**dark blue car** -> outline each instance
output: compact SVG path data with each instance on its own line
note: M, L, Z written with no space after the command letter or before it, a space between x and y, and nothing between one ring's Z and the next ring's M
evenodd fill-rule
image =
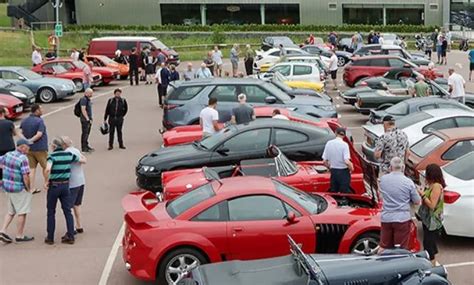
M230 121L232 109L238 105L237 97L241 92L247 95L247 103L253 106L275 106L275 108L286 108L299 113L308 115L317 118L337 118L337 113L335 107L327 100L311 96L291 96L281 90L269 82L251 78L226 79L218 78L212 78L210 79L200 79L188 81L179 81L171 83L168 90L168 95L165 100L163 120L163 126L168 129L178 126L190 125L199 123L199 117L201 110L207 106L210 97L214 97L218 99L217 108L219 115L219 122L225 122Z

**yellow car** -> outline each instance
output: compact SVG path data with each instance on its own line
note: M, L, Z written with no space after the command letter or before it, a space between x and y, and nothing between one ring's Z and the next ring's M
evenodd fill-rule
M269 70L274 64L262 64L260 67L260 71L261 73L268 72Z
M300 89L309 89L313 90L317 92L324 92L324 90L325 84L322 82L318 82L300 81L283 81L284 83L290 87Z

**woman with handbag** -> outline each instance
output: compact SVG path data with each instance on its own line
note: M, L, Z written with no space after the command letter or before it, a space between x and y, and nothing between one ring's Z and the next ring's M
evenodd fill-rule
M430 259L433 265L436 265L436 261L435 256L438 252L437 243L438 238L441 233L444 207L444 198L443 193L446 186L441 168L436 164L431 164L427 166L425 174L426 182L424 189L418 189L419 193L422 198L422 204L418 210L417 217L421 220L423 227L423 248L429 253Z

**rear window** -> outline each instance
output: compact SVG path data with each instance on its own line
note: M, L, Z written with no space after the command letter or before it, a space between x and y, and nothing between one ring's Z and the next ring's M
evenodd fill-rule
M192 86L188 87L180 87L174 90L168 95L168 99L171 100L189 100L195 97L204 87L205 86Z
M368 60L364 59L360 60L354 60L352 64L354 66L368 66L369 64L368 65Z
M408 114L409 108L408 109L409 105L407 103L402 101L402 102L396 104L386 109L386 111L388 114L397 115L404 115Z
M432 118L432 116L424 112L417 112L404 117L396 121L396 126L401 129L403 129L409 126L422 121Z
M191 191L186 193L178 198L168 203L166 209L169 215L173 218L179 215L198 204L216 195L215 194L212 188L211 183L209 183L195 189Z
M473 180L474 178L474 171L472 171L472 162L474 159L474 152L470 152L470 153L456 160L443 168L447 173L459 179L466 181Z
M437 136L433 134L423 139L411 147L411 151L415 154L420 157L424 157L443 143L443 140Z

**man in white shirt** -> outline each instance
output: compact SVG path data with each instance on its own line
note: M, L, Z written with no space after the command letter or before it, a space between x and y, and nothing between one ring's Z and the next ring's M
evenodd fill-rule
M215 109L217 105L217 98L211 97L208 102L208 107L204 108L200 113L200 125L203 131L203 138L210 136L216 133L220 130L220 128L218 124L218 111Z
M79 55L80 55L79 51L75 48L73 48L70 57L72 60L77 61L79 60Z
M463 104L465 104L465 81L463 77L459 74L455 72L454 68L449 68L448 72L449 74L448 83L450 95L450 99L456 100L457 101Z
M31 57L33 65L34 66L41 64L43 60L42 57L41 52L41 48L37 47L36 47L32 53L32 57Z
M337 90L337 80L336 82L337 77L338 63L338 59L334 49L330 51L332 52L332 54L330 58L329 64L329 68L334 87L333 86L333 90Z
M195 77L199 79L208 78L213 78L212 74L209 69L206 65L205 63L201 63L201 67L196 71Z
M215 63L215 65L214 69L216 77L221 77L222 71L223 60L222 59L223 56L222 53L217 45L215 45L214 48L212 55L212 59Z
M350 160L350 153L348 144L342 139L346 136L346 132L344 128L337 128L335 134L336 132L336 138L328 142L325 147L322 157L325 165L329 168L331 173L330 184L330 192L350 193L350 186L351 176L350 172L352 172L354 168L352 163Z
M384 41L383 36L381 33L379 39L379 44L382 45L384 45Z

